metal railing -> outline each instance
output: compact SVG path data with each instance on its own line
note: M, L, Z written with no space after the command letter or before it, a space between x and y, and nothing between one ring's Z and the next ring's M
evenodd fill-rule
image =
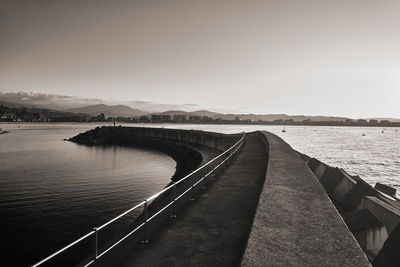
M171 211L169 215L173 218L176 217L177 208L187 200L194 200L195 195L201 184L203 189L205 189L207 182L214 179L216 173L226 165L228 160L232 158L240 148L244 142L245 132L237 142L228 149L197 169L178 181L173 183L161 191L153 195L126 211L117 216L109 221L98 227L94 227L93 230L33 265L33 267L39 266L48 263L66 251L82 242L92 238L92 256L85 256L85 262L79 265L88 266L92 264L122 242L137 233L141 230L142 243L147 243L148 227L149 223L166 211L169 207ZM127 231L120 237L117 240L113 239L99 249L99 232L130 214L136 211L138 216L134 220L129 226ZM144 210L139 210L142 206Z

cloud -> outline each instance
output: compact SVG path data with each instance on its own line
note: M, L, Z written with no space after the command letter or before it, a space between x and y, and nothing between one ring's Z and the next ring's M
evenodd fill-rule
M98 99L88 99L71 96L60 95L28 92L20 91L16 93L4 93L0 92L0 100L2 101L16 103L31 106L43 108L56 109L58 110L85 106L86 105L97 104L103 102L102 100Z
M16 93L4 93L0 92L0 101L21 104L29 107L46 108L48 109L63 110L74 108L79 108L87 106L99 104L114 105L126 105L132 108L148 112L161 112L169 110L175 110L194 111L200 109L199 105L195 104L185 104L181 105L171 104L164 104L154 103L147 101L130 101L106 100L95 98L81 98L73 96L28 92L21 91Z

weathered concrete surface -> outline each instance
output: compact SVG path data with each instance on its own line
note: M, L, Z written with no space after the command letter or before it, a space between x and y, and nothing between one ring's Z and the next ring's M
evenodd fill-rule
M329 199L320 183L306 166L304 161L298 157L294 150L280 138L268 132L264 132L269 144L269 160L266 178L244 257L241 266L370 266L366 257Z
M231 146L240 138L241 134L234 134L226 135L212 132L188 130L137 127L120 127L102 126L79 134L67 140L77 143L91 146L96 145L117 145L138 147L150 149L156 149L169 155L177 162L176 171L172 179L176 181L185 176L199 166L201 162L206 162L212 158L206 156L211 154L215 156L217 152L223 151ZM203 160L198 152L208 149L203 155ZM213 151L213 153L208 153L209 151Z
M196 197L195 201L187 203L178 213L176 220L166 225L165 229L161 229L159 233L151 239L149 244L143 248L127 251L119 263L115 261L110 266L170 266L239 266L251 227L259 196L265 177L267 157L265 146L257 136L248 136L240 154L231 166L226 169L222 175L209 185L208 190Z
M129 141L140 139L141 140L164 140L175 141L205 146L217 149L223 151L227 149L235 143L241 136L241 134L223 134L219 133L196 130L167 129L163 128L141 127L120 127L105 126L101 127L98 127L69 139L71 141L88 145L101 145L109 143L118 143L122 141L123 145L127 145Z

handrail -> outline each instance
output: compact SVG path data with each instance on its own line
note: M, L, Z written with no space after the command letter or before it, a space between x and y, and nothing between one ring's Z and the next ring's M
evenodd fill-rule
M124 212L107 222L97 228L99 230L100 230L108 225L122 217L132 211L141 206L146 202L144 201L141 202L135 206L128 210Z
M50 255L32 266L37 266L45 262L59 254L64 251L76 244L88 237L95 233L95 231L92 231L87 234L81 237L64 247Z
M141 202L98 227L93 228L93 230L87 234L81 237L31 266L34 267L38 266L50 260L83 240L93 235L94 237L94 245L93 258L84 266L89 266L116 246L143 227L146 227L146 224L168 208L174 205L176 201L181 198L189 192L191 192L193 198L193 189L210 175L221 167L229 159L237 152L242 145L245 137L245 132L236 143L226 150L194 171L160 191ZM109 247L105 249L102 253L98 254L98 232L112 223L118 220L134 210L144 205L144 222L138 225L137 227L121 238ZM148 218L148 203L172 189L174 193L173 199L174 200L166 204L154 214ZM191 186L179 195L176 195L176 189L178 185L185 181L189 180L189 178L192 178L192 182ZM194 175L202 171L202 170L206 170L202 177L195 182L194 181ZM210 168L208 172L206 168ZM222 159L222 162L218 161Z

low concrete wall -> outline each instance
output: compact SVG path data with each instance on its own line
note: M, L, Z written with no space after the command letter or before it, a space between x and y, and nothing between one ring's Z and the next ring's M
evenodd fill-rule
M90 145L104 144L111 141L113 142L117 142L122 139L131 139L136 137L136 141L139 138L143 140L151 140L174 141L190 144L205 146L223 151L227 149L240 139L241 134L222 134L211 132L192 130L166 129L162 128L133 127L97 127L97 128L77 136L70 139L70 141L78 142Z
M94 129L78 135L68 140L77 143L87 145L126 145L136 147L141 147L159 150L171 156L177 163L176 171L171 180L178 180L188 174L201 164L203 159L201 154L196 146L208 147L216 150L223 151L233 145L242 136L239 134L227 135L216 133L201 131L156 128L134 127L98 127Z
M263 132L267 140L269 152L269 158L265 183L263 187L250 235L242 262L242 266L370 266L369 262L332 203L321 185L303 161L292 148L279 137L267 132Z
M223 151L227 149L240 139L241 135L239 134L231 134L231 135L195 130L166 129L162 128L131 127L109 127L111 131L123 131L120 133L130 136L134 136L144 138L153 138L165 140L175 141L198 145L206 146Z

